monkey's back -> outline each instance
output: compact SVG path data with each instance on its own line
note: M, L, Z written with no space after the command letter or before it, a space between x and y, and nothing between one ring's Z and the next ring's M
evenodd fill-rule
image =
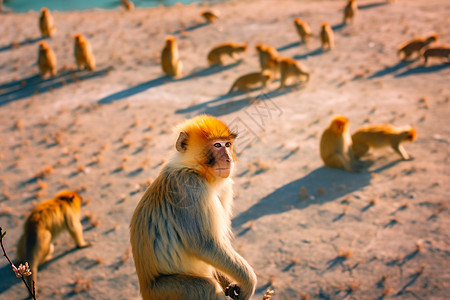
M195 223L205 221L208 211L203 208L208 207L206 203L208 187L204 179L193 170L185 168L176 170L166 166L155 180L148 188L134 211L130 225L130 240L137 273L140 283L141 289L145 286L149 286L152 280L161 275L170 274L185 274L201 276L211 276L211 268L205 263L186 253L186 244L202 237L202 232L197 231L203 226Z
M389 124L379 124L377 125L371 125L363 127L359 129L352 135L352 139L353 143L358 144L365 144L374 148L379 148L384 147L390 145L393 137L398 136L401 132L401 130L394 126Z

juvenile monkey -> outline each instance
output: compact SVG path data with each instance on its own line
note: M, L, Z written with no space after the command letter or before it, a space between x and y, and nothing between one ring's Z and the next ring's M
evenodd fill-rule
M308 44L309 41L312 35L312 33L309 25L305 21L298 19L300 18L295 18L294 21L295 26L298 33L303 43Z
M276 61L279 55L276 49L270 46L262 44L257 44L255 48L258 53L259 57L260 66L262 71L270 71L275 78L279 73L279 70L277 70L277 63Z
M401 156L403 160L409 160L410 157L400 143L407 141L414 141L416 138L416 132L414 128L410 127L401 128L386 124L380 124L378 125L371 125L365 126L357 130L352 136L353 145L352 146L354 154L357 158L364 156L368 152L370 148L380 148L390 146Z
M74 54L78 69L82 70L86 68L87 70L91 71L95 71L95 59L93 55L91 45L82 34L78 33L74 35Z
M264 71L262 72L256 72L247 74L240 77L234 82L231 88L228 93L230 93L236 90L245 91L243 92L248 91L256 86L261 85L262 87L266 87L268 81L272 79L273 75L268 71Z
M284 57L277 58L277 63L279 66L280 76L281 74L280 83L280 88L284 88L287 84L288 79L293 78L301 82L301 78L303 77L306 79L303 81L308 82L311 75L305 69L303 65L293 59Z
M161 60L163 72L168 75L173 77L177 77L181 75L182 69L182 63L179 58L178 47L175 38L172 36L166 36L166 44L162 51Z
M50 12L47 8L43 7L42 9L41 7L41 15L39 21L39 25L42 37L51 37L54 33L56 31L56 27L54 24L53 18Z
M223 65L222 56L227 55L232 58L236 60L238 59L237 54L241 53L246 51L247 46L244 44L239 44L231 42L226 42L228 43L223 43L218 45L211 50L208 54L207 58L210 65L218 64L219 65Z
M429 48L424 51L422 55L424 59L424 65L426 65L429 57L445 58L449 60L450 62L450 45L438 45Z
M134 10L135 7L133 2L128 0L121 0L122 5L124 6L126 10L130 11Z
M204 10L201 14L202 17L205 18L206 21L211 23L212 22L216 21L219 17L217 12L209 10L205 11Z
M403 56L402 60L406 60L410 58L412 54L416 52L419 54L422 49L427 46L431 43L438 40L439 36L437 34L433 34L427 37L417 37L411 40L404 42L398 46L398 51L397 53L400 57L402 53L404 55Z
M334 48L334 34L332 29L330 25L326 23L322 23L321 28L321 32L320 34L321 38L322 48L325 52L326 49L330 50Z
M52 76L56 76L56 63L57 65L56 57L55 53L53 51L45 41L41 41L39 45L38 58L38 65L40 72L42 78L44 78L49 74Z
M80 217L81 197L73 191L61 191L52 199L42 202L36 206L28 217L24 225L23 233L19 240L17 248L17 253L18 259L21 263L28 262L32 273L27 279L31 287L32 281L36 282L37 278L38 266L49 260L52 256L55 246L51 243L58 234L65 230L69 232L77 247L82 248L90 245L84 239Z
M343 22L344 24L348 24L349 22L353 22L354 17L357 12L358 8L357 5L356 0L348 0L347 4L344 9L344 17Z
M320 155L325 164L330 167L343 169L349 171L355 171L355 162L351 147L352 147L352 143L348 128L348 119L343 116L335 116L332 120L329 126L324 131L322 134L320 144Z
M177 151L146 191L135 210L130 225L130 240L141 292L143 299L179 300L184 299L226 299L224 290L228 287L231 292L238 291L236 284L240 288L239 300L247 300L253 295L256 283L256 276L251 266L233 249L230 238L231 234L232 179L235 156L233 146L236 135L222 122L212 116L202 115L186 121L177 127L179 134L175 147Z

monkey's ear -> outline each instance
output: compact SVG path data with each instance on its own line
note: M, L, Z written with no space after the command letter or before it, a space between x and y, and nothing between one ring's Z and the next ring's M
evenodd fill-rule
M188 134L184 132L180 132L180 134L177 140L176 145L176 149L177 151L182 153L186 151L187 148Z

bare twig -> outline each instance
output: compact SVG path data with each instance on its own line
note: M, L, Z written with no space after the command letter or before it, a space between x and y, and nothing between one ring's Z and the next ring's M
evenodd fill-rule
M35 283L33 279L33 284L32 291L25 279L25 277L31 275L31 270L30 272L28 264L26 261L24 266L21 264L18 269L13 263L9 257L4 247L3 243L3 239L6 234L6 231L4 232L1 226L0 229L0 244L3 251L3 255L5 256L12 268L17 277L21 278L27 288L29 293L32 297L32 298L36 300Z

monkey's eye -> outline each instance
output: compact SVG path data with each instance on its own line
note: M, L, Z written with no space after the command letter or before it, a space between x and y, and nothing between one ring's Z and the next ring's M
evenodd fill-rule
M231 142L226 142L225 147L230 147L231 146Z
M215 142L214 147L219 148L221 147L221 144L220 143L216 143Z

